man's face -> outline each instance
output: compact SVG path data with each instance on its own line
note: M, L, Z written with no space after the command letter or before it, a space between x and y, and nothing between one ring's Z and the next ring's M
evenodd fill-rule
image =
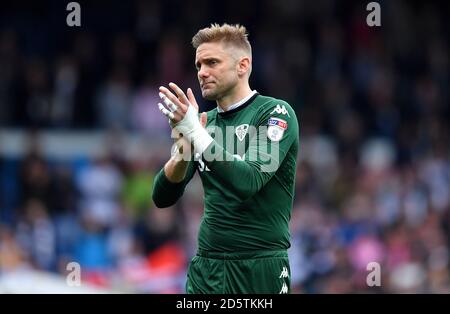
M196 58L195 63L198 73L197 73L203 98L210 100L216 100L222 98L233 91L234 87L239 83L238 68L237 66L238 60L232 56L232 48L228 48L219 42L214 42L210 43L204 43L199 46L196 51Z

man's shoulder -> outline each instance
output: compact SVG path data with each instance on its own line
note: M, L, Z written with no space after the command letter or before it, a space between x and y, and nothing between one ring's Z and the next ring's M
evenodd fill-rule
M266 113L273 114L275 113L287 115L292 115L292 113L295 117L295 112L291 105L286 101L281 99L278 99L273 97L261 95L258 95L257 100L259 102L258 111L262 113Z

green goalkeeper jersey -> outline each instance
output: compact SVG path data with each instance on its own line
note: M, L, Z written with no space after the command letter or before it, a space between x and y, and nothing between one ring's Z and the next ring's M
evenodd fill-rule
M154 203L159 207L167 207L173 205L182 195L186 186L196 171L200 174L204 191L204 211L198 237L198 248L209 251L230 252L260 250L273 250L286 249L290 247L289 223L293 204L297 154L299 147L299 129L296 114L287 102L277 99L256 94L238 108L219 113L216 108L208 112L207 128L214 140L202 156L195 156L190 162L185 179L178 184L169 182L162 169L156 177L153 192Z

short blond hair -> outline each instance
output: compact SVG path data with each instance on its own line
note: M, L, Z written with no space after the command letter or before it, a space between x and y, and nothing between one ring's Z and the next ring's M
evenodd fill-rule
M221 42L226 45L230 45L243 50L251 56L252 50L250 43L248 39L248 33L245 27L238 24L232 25L225 23L221 25L214 23L210 27L204 28L198 31L196 35L193 36L192 41L192 46L196 49L203 43L217 42Z

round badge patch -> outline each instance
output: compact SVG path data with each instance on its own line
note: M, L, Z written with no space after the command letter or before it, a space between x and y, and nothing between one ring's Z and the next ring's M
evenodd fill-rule
M287 128L287 122L281 119L275 117L271 117L268 122L268 126L267 133L268 138L272 140L273 141L280 141L283 136L284 132Z
M284 133L284 130L276 126L269 126L267 132L268 138L272 140L273 141L280 141Z

